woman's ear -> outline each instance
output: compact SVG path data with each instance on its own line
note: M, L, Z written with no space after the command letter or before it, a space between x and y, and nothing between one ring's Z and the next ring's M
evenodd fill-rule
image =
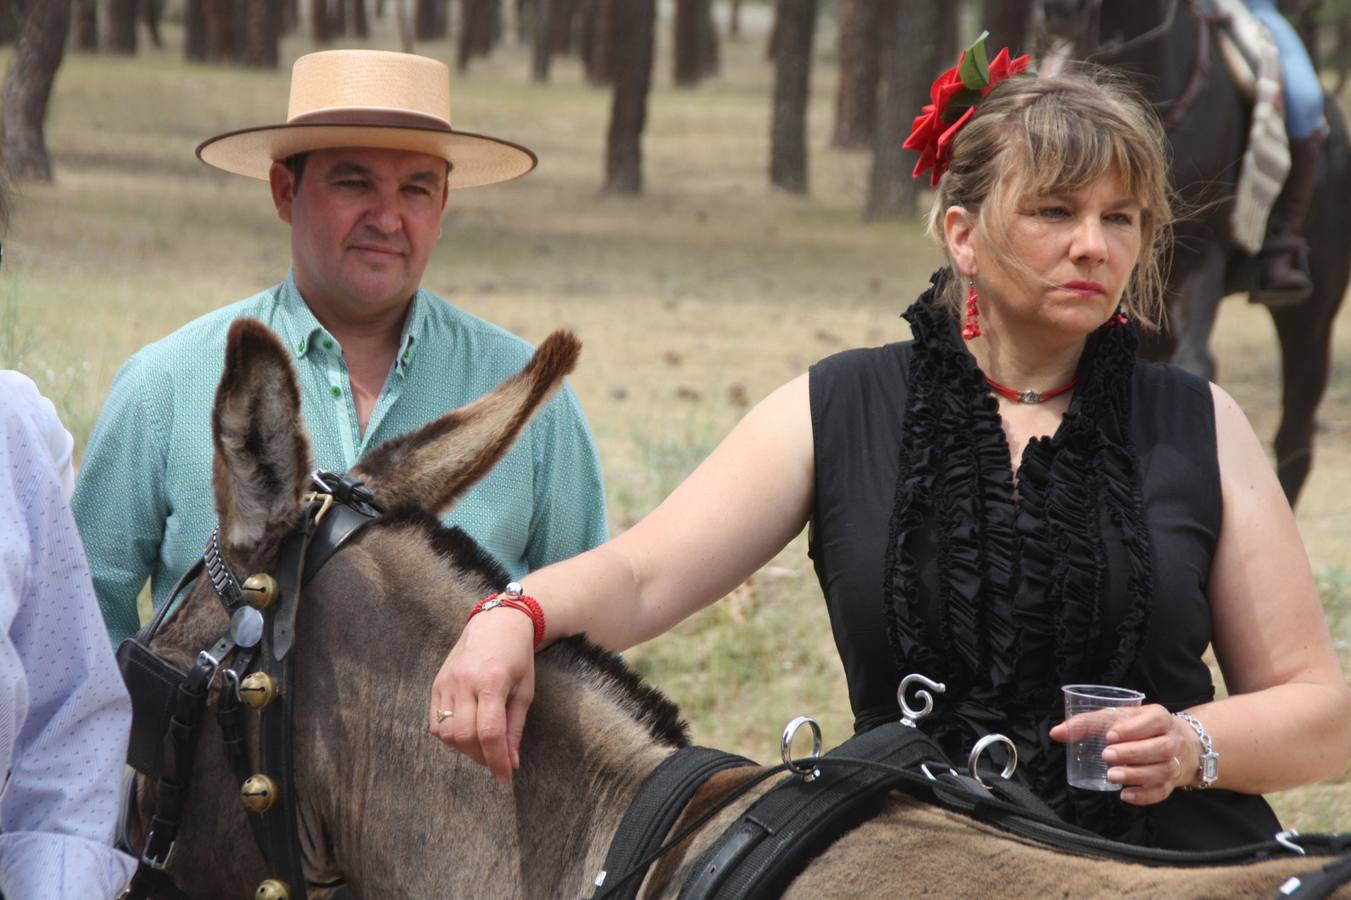
M949 255L959 275L966 279L970 279L976 271L976 258L973 242L976 230L976 216L961 206L954 205L947 208L943 218L943 232Z

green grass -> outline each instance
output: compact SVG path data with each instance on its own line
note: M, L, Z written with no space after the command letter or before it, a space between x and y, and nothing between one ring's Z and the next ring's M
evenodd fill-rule
M724 74L695 90L673 89L663 33L644 149L647 192L633 200L599 196L609 95L584 85L575 61L557 60L550 86L530 84L526 51L510 44L453 85L456 125L521 141L540 153L539 171L511 185L453 194L426 285L464 307L538 342L552 327L572 328L586 344L573 384L593 424L605 469L612 527L623 530L661 499L755 401L829 352L906 338L899 316L941 258L916 222L868 224L861 217L869 159L829 148L835 71L829 31L821 32L810 114L811 195L801 199L768 189L769 76L762 35L723 45ZM55 185L25 185L8 238L0 310L0 365L22 365L55 400L80 447L117 367L136 349L209 310L279 281L289 260L288 232L272 211L266 185L209 171L192 157L195 144L213 133L284 118L289 62L310 48L299 38L286 39L281 72L228 70L182 63L179 28L168 26L166 50L126 59L68 53L51 103L48 136L57 174ZM851 731L843 675L802 536L731 596L626 657L681 705L698 742L773 760L783 724L800 713L819 717L830 745ZM1345 670L1351 672L1351 516L1345 490L1351 467L1351 336L1338 330L1315 468L1298 516ZM1279 376L1270 320L1263 310L1231 299L1222 309L1214 343L1224 383L1266 437L1273 433L1279 409ZM1351 788L1345 779L1276 796L1286 823L1307 831L1351 828ZM395 46L386 21L370 46ZM419 49L449 60L444 41Z

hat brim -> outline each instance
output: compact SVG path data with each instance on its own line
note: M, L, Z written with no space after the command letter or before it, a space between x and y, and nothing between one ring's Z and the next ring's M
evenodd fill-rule
M231 173L266 181L272 163L302 152L349 147L401 150L424 153L444 159L450 164L446 187L455 189L481 186L515 179L529 173L537 165L537 157L529 149L504 140L466 132L433 130L398 126L323 125L289 124L239 130L209 138L196 148L196 155L204 163Z

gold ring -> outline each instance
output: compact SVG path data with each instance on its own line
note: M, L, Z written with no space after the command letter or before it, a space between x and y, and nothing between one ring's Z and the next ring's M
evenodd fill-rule
M454 714L452 710L446 709L442 709L437 712L437 723L439 724L445 720L445 719L453 717Z

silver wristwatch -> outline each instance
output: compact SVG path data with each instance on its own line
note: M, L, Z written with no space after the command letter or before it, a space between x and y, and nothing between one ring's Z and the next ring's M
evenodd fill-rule
M1194 730L1200 741L1201 747L1201 753L1198 763L1197 777L1200 783L1194 785L1184 786L1184 789L1197 790L1209 788L1218 778L1219 768L1219 753L1214 750L1211 738L1201 723L1186 712L1178 712L1173 715L1184 721Z

